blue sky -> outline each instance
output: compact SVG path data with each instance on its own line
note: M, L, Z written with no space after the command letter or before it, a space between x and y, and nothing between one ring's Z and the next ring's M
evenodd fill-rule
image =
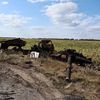
M34 38L69 38L82 39L80 38L86 39L84 38L91 39L100 39L100 5L100 0L0 0L0 37L15 37Z

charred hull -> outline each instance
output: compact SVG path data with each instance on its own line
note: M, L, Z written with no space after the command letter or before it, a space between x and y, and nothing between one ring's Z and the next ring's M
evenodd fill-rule
M65 49L67 50L56 52L58 53L52 54L49 56L52 57L54 59L65 62L68 62L68 57L71 56L71 63L74 63L81 66L85 66L87 64L92 64L92 59L90 58L85 57L82 53L79 53L75 51L77 50L69 49Z
M21 48L21 47L26 45L26 42L22 40L19 38L17 39L8 40L4 41L1 41L1 49L8 49L9 46L16 46L20 48Z

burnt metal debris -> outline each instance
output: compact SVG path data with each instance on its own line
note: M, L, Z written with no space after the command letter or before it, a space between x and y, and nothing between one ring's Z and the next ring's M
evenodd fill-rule
M65 49L64 51L60 51L56 53L51 55L52 58L55 59L62 61L67 62L67 70L66 68L67 72L68 75L66 76L68 76L67 79L69 81L71 81L72 65L72 63L74 63L81 66L86 66L88 64L92 64L92 59L90 58L85 57L82 53L75 52L77 51L73 49Z
M42 40L37 44L39 45L33 45L35 46L31 47L31 51L35 51L40 52L40 53L42 56L45 55L49 55L53 53L54 51L54 46L51 40L47 39L43 40Z
M12 49L15 51L20 51L24 53L22 54L27 54L32 51L36 51L40 53L40 56L45 56L43 57L47 56L45 57L49 56L53 58L54 59L59 60L65 62L67 62L68 80L71 81L72 65L72 63L74 63L81 66L87 66L85 65L90 64L91 66L92 62L92 59L90 58L85 57L82 53L75 52L77 51L73 49L65 49L65 50L54 53L55 51L54 46L51 40L47 39L42 40L37 44L39 45L35 45L31 47L31 50L24 50L23 51L22 46L25 46L26 44L26 42L19 38L15 39L2 41L0 43L0 49L4 49L4 50L8 49L9 46L16 46ZM17 47L19 48L16 48Z
M55 59L65 62L69 61L68 60L69 56L71 56L71 62L81 66L85 66L87 64L92 64L92 59L90 58L85 57L82 53L75 52L77 51L73 49L66 49L62 51L60 51L50 55L53 59Z
M2 41L0 43L0 49L5 49L3 50L8 49L9 46L15 46L19 48L19 49L23 49L21 47L26 45L26 42L19 38L14 39ZM14 49L16 49L15 47Z

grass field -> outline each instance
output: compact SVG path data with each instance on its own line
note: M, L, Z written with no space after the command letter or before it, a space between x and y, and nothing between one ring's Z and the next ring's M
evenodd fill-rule
M79 52L84 54L85 56L90 57L94 60L93 61L96 65L100 65L100 41L85 41L79 40L81 41L75 40L52 40L53 44L54 44L55 48L56 51L63 50L66 48L67 49L71 48L69 49L75 49ZM25 47L22 48L27 49L31 49L31 46L35 45L33 44L38 44L39 40L37 39L24 39L27 43ZM4 38L0 38L0 40L6 40Z
M79 52L83 53L85 56L90 57L91 57L96 64L100 64L100 41L82 41L68 40L61 40L59 41L54 41L54 42L56 49L57 50L61 50L65 48L68 48L75 49Z
M84 54L85 56L90 57L94 60L93 61L96 65L100 65L100 41L84 41L80 40L82 41L74 40L52 40L53 43L55 47L56 52L57 51L67 49L71 48L69 49L75 49L79 52ZM25 47L26 49L30 49L32 45L37 44L38 44L39 40L29 39L25 39L26 42L27 40L27 45Z

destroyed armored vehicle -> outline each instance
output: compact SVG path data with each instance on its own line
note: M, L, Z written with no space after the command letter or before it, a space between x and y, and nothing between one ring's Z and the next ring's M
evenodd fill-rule
M74 63L81 66L85 66L87 64L92 64L91 58L89 58L85 57L82 53L75 52L77 51L73 49L65 49L64 51L60 51L54 54L49 55L54 59L59 60L65 62L69 61L68 60L68 57L71 56L71 63Z
M51 40L45 39L47 40L42 40L37 44L39 45L33 45L35 46L31 47L31 51L36 51L41 53L45 53L52 54L54 51L54 46Z
M19 48L20 50L21 48L21 47L26 45L26 42L19 38L10 40L1 41L0 44L0 49L8 49L9 46L14 46Z

